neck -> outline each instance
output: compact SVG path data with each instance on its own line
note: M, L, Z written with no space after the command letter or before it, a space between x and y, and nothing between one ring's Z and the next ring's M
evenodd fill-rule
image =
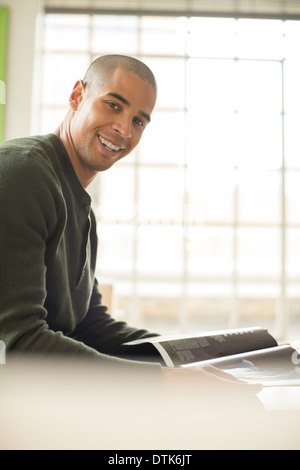
M69 112L64 120L56 130L54 134L60 139L64 146L70 159L71 163L78 178L84 189L92 182L96 175L87 175L81 163L74 144L70 130L70 125L71 121L70 116L70 110Z

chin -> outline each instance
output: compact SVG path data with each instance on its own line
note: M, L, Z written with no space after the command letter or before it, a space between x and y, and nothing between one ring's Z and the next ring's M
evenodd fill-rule
M113 161L115 162L104 162L100 165L99 165L97 169L96 169L98 172L105 171L111 168L117 161Z

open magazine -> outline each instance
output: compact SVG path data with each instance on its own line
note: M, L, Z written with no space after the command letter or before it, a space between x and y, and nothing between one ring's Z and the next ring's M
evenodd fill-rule
M126 343L128 347L141 347L140 352L144 351L150 357L168 367L189 367L197 365L211 365L228 372L240 379L250 383L259 382L265 386L292 385L300 385L300 353L288 344L279 345L268 331L259 327L217 331L192 335L160 336L142 339Z

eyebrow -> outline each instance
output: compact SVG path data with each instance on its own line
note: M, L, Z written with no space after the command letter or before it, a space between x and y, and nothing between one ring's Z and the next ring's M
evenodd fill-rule
M121 95L117 93L113 92L109 92L104 96L109 96L113 97L117 99L125 105L128 106L130 106L130 102L125 98ZM138 113L141 117L144 117L149 123L151 120L150 115L145 112L141 110L139 110Z

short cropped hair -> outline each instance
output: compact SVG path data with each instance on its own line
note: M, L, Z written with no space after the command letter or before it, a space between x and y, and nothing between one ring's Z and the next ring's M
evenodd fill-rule
M92 62L85 74L83 81L87 89L106 84L117 68L120 68L126 72L135 74L152 85L155 91L157 91L157 85L155 77L151 70L146 64L135 58L127 56L113 54L99 57Z

